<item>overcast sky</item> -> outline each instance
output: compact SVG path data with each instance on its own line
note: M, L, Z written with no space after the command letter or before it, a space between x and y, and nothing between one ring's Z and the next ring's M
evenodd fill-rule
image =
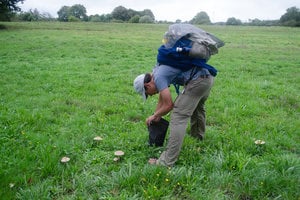
M108 14L112 12L114 8L121 5L128 9L130 8L137 11L141 11L145 9L150 9L153 13L156 20L161 20L174 21L178 19L185 21L190 21L198 12L205 11L213 22L227 21L227 18L234 17L245 22L251 19L270 20L279 19L282 15L286 13L286 9L295 6L300 9L300 0L24 0L24 4L19 4L23 12L26 11L37 8L40 13L46 12L50 13L53 17L57 17L57 11L63 6L71 6L77 4L83 5L87 11L87 15L102 14Z

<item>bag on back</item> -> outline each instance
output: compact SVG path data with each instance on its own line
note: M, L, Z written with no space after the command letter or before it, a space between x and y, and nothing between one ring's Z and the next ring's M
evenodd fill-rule
M211 55L217 54L220 47L224 46L224 42L219 39L213 35L199 28L189 24L175 24L170 26L169 25L169 30L165 33L163 41L164 45L159 48L157 58L158 63L168 65L179 68L184 70L188 70L195 66L207 68L213 76L217 76L217 71L214 67L207 64L206 62L210 59Z

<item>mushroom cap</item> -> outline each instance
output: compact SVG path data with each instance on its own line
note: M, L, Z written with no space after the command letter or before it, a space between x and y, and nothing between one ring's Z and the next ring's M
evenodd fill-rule
M102 141L104 139L99 136L95 136L97 137L94 137L94 141Z
M70 158L68 157L62 157L61 161L62 163L66 163L70 161Z
M260 145L265 144L265 141L261 140L257 140L256 139L255 144Z
M124 154L124 152L120 150L116 151L115 151L114 155L117 156L123 156Z
M116 157L112 160L116 162L119 161L119 157Z

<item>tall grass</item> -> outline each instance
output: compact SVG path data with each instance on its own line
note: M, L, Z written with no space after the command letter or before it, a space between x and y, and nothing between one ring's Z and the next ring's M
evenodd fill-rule
M154 97L143 103L132 87L133 78L140 73L150 71L155 64L157 49L168 25L77 23L2 23L7 28L0 30L0 152L0 195L2 199L296 199L300 198L299 123L300 29L276 27L248 27L208 26L202 27L225 41L226 45L209 62L220 70L207 105L207 134L205 140L199 143L187 134L179 159L174 169L147 165L148 157L158 157L163 148L147 147L148 134L144 122L146 117L152 113L158 99ZM125 156L118 162L113 161L115 150L124 150ZM72 159L67 163L61 163L60 160L64 155ZM104 141L97 142L93 141L94 136L101 136ZM266 142L263 146L254 143L258 139Z

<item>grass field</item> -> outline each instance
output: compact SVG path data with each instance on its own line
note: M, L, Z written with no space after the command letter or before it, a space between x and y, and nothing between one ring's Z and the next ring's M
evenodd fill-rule
M148 135L144 120L155 110L157 97L152 97L145 104L133 90L132 83L135 76L143 72L150 71L155 64L157 50L168 25L163 25L80 23L2 23L6 28L0 31L0 198L5 200L10 199L183 199L199 200L231 199L244 200L265 199L300 200L300 123L299 119L300 67L300 29L281 27L250 27L206 26L202 27L225 41L226 45L220 49L219 54L212 57L209 63L219 70L211 95L207 103L207 132L204 142L198 142L187 134L179 160L173 168L150 166L146 163L149 157L158 157L163 148L147 147ZM115 150L121 150L126 153L119 162L113 161ZM64 155L71 159L67 164L59 162ZM263 140L266 144L260 145L255 144L255 140ZM104 140L97 142L92 139L98 135Z

